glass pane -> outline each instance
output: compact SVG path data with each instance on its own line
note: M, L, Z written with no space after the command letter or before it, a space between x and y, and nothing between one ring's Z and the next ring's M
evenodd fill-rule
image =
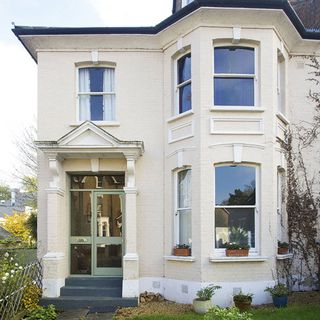
M108 267L115 268L121 268L122 266L122 248L121 244L117 245L108 245L102 244L97 246L97 267L100 268L104 268Z
M224 166L220 167L215 167L215 205L255 205L256 180L254 167L240 166Z
M71 274L74 274L91 275L91 245L80 245L76 244L78 245L71 245Z
M229 106L254 106L254 81L252 78L246 79L248 78L222 78L214 77L214 105Z
M191 94L191 84L189 84L179 88L179 113L182 113L186 111L191 110L192 97Z
M188 244L190 245L192 241L191 228L191 210L187 209L189 210L179 210L179 244Z
M92 216L91 207L91 192L71 192L71 236L91 236L91 214Z
M115 95L113 94L109 94L111 95L105 95L104 98L104 120L109 121L114 121L115 119Z
M191 170L189 169L190 170L186 170L178 172L178 208L187 208L191 207Z
M97 214L97 231L96 233L97 237L121 237L122 233L122 208L120 198L118 195L98 195L97 198L96 210Z
M115 175L109 174L111 175L94 175L90 176L80 175L75 175L71 176L71 189L123 189L125 182L125 178L124 174L113 174Z
M215 248L225 248L227 242L236 243L242 245L248 245L251 247L255 247L255 208L215 208Z
M223 73L244 74L254 74L255 71L254 66L254 48L228 47L222 47L220 48L215 48L214 53L214 65L215 73Z
M90 120L91 119L90 112L91 112L90 105L90 96L88 95L80 95L79 98L79 117L80 121Z
M190 79L191 79L191 54L189 54L184 56L178 60L178 84L182 83Z
M91 115L90 120L96 121L100 121L104 120L104 111L103 102L104 98L103 95L94 95L90 96L90 111Z
M90 77L90 91L93 92L103 92L103 84L105 68L87 68L89 69Z

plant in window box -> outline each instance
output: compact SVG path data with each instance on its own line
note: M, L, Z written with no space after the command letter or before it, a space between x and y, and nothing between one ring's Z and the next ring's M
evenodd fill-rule
M186 244L178 244L174 247L173 252L173 254L176 256L191 256L191 249L190 245Z
M234 295L233 298L235 305L241 312L244 312L250 310L252 301L253 294L249 293L245 294L241 291L239 293Z
M226 243L226 256L231 257L248 256L249 252L249 245L242 245L235 243Z
M289 243L285 242L278 241L278 254L287 254L289 251Z
M212 284L210 285L205 287L197 291L197 296L198 297L193 300L193 305L195 312L199 314L203 314L205 313L213 306L211 300L212 296L215 294L215 290L219 289L222 287L220 286L215 286Z

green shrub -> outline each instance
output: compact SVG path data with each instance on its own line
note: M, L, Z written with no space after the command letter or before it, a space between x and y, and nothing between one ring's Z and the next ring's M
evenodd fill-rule
M52 305L47 306L49 307L39 307L35 309L27 315L24 319L33 320L56 320L57 318L57 314L54 306Z
M231 308L225 308L225 309L217 307L216 307L209 309L209 310L204 316L204 320L252 320L252 316L251 314L246 312L240 313L240 311L236 308L235 307Z
M210 285L208 286L203 288L198 291L197 292L197 300L204 301L211 300L212 296L215 294L215 290L222 288L219 286Z

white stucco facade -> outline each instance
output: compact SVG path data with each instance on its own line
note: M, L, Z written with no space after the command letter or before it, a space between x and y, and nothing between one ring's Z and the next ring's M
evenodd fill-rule
M212 283L222 286L213 298L219 306L231 305L234 289L254 293L253 304L265 303L270 299L263 289L274 283L277 260L277 240L286 240L284 231L279 239L277 176L279 170L285 172L286 166L280 143L290 122L303 118L312 118L312 108L306 97L312 83L305 81L309 71L303 56L308 55L320 56L320 40L304 40L282 10L227 8L207 8L203 6L154 35L132 34L100 34L38 35L20 36L25 45L36 58L38 65L38 87L39 211L38 234L39 239L38 254L44 263L44 296L57 297L65 279L70 275L70 177L74 173L93 173L125 172L125 231L123 235L123 297L133 297L144 291L161 292L167 299L190 304L200 286ZM224 250L215 248L215 167L220 165L252 166L256 171L255 246L245 258L226 258ZM255 53L254 107L218 107L213 104L214 48L219 46L252 47ZM115 67L116 121L81 122L78 117L77 72L79 67L110 66ZM172 250L175 244L175 215L176 211L175 174L185 168L190 168L192 196L191 214L192 256L184 258L172 256ZM187 53L191 53L192 110L176 115L176 62ZM285 79L283 113L278 110L278 56L284 61Z

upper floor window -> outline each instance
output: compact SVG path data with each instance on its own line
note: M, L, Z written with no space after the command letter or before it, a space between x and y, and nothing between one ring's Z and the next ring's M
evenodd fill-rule
M176 244L186 244L191 245L191 199L191 169L188 169L180 171L176 174L177 194L176 200L175 229L175 240Z
M256 248L257 228L257 219L256 215L257 209L256 168L252 166L235 166L230 165L226 166L217 166L215 169L215 248L225 248L227 243L236 243L240 245L248 245L252 248Z
M79 103L79 120L82 121L86 120L99 121L115 121L115 93L114 68L95 67L89 68L83 68L79 69L79 87L78 91Z
M255 77L255 52L254 48L242 47L235 47L229 46L227 47L216 47L214 50L214 105L219 106L255 106L255 101L254 83Z
M278 55L277 68L277 96L278 112L284 115L286 114L285 109L285 105L286 101L285 100L285 61L282 55Z
M192 109L191 82L191 53L190 53L180 58L177 62L177 93L178 107L177 114L180 114Z
M185 7L187 5L192 2L194 1L192 0L182 0L181 8Z

